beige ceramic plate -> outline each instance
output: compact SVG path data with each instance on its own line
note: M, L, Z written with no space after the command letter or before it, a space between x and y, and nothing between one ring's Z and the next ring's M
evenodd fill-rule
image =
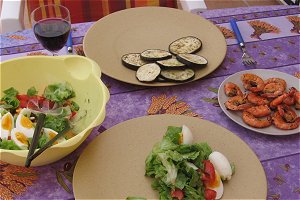
M168 50L169 44L179 38L187 36L195 36L202 40L202 49L197 54L201 55L207 58L208 62L207 66L196 71L195 80L199 79L207 75L216 69L221 63L225 57L227 46L224 38L219 29L207 20L199 16L176 9L159 7L144 7L142 8L136 8L128 9L111 14L97 21L88 31L83 41L84 51L87 56L98 63L103 73L115 79L125 82L138 85L155 86L160 86L175 85L179 83L160 83L158 82L149 84L140 82L135 78L135 71L126 68L122 65L121 60L122 55L129 53L138 53L150 48Z
M300 80L295 77L285 73L273 70L259 69L255 69L251 70L247 70L239 72L236 73L230 76L223 81L219 88L218 95L218 100L220 104L220 106L226 115L235 122L244 127L250 130L261 133L271 135L289 135L299 133L299 127L298 129L288 130L281 130L277 128L273 125L272 126L260 129L252 127L244 123L242 119L242 112L238 112L227 110L224 104L229 98L225 95L224 89L224 85L228 82L232 82L238 85L241 89L244 93L245 90L242 90L244 88L241 80L240 79L241 75L245 73L250 73L255 74L259 76L264 80L269 78L276 77L286 80L287 84L287 88L295 87L298 91L300 89L299 86L299 81ZM294 109L298 115L299 116L300 115L300 111Z
M223 199L266 199L267 193L267 185L265 173L260 162L252 150L240 139L228 130L208 121L190 117L173 115L154 115L133 119L119 124L102 133L85 149L78 161L74 171L73 182L74 194L76 199L124 199L129 196L136 196L145 197L149 199L158 199L158 191L152 190L151 185L152 179L144 176L145 172L145 160L155 143L160 142L169 125L177 126L187 125L193 133L195 142L202 142L206 141L214 150L222 152L230 161L235 163L236 167L236 173L229 182L224 183L224 192Z

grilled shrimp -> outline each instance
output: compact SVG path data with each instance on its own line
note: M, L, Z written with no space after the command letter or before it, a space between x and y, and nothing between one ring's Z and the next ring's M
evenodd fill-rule
M246 111L243 111L242 116L243 121L250 126L257 128L264 128L270 126L272 123L272 119L269 115L267 118L263 119L257 118L255 117L250 113Z
M294 96L289 96L283 100L283 103L288 106L291 106L295 104L295 100Z
M252 91L253 92L259 92L263 90L265 86L263 79L258 76L254 74L244 74L241 76L241 80L243 83L244 87L248 90Z
M300 92L298 91L296 91L294 95L295 103L295 108L298 110L300 110Z
M283 103L286 105L291 106L295 104L296 100L295 101L295 96L297 92L297 89L293 87L291 87L289 91L290 94L291 92L291 95L290 95L286 98L283 100Z
M285 90L285 87L280 83L275 83L274 82L267 84L263 89L263 94L261 96L268 98L275 98L281 95L282 95Z
M245 111L249 112L251 114L255 117L263 117L267 116L271 114L271 112L270 108L266 105L258 105L260 106L256 106L246 109Z
M239 96L236 96L229 98L225 103L226 108L230 110L244 110L251 107L252 106L251 103L249 103L245 97Z
M270 107L274 109L275 108L283 102L286 98L290 96L294 96L295 90L291 89L288 93L285 93L283 94L271 101L270 106Z
M265 98L258 95L254 93L249 93L248 95L247 93L247 98L250 103L257 105L264 105L269 104L269 103L268 99Z
M279 83L283 85L284 87L284 91L286 89L287 85L286 81L284 79L278 78L270 78L265 81L265 85L269 84L270 83Z
M238 96L243 96L243 94L240 88L235 84L231 82L229 82L225 84L224 87L225 94L229 97Z
M295 111L290 107L286 105L278 105L278 107L277 108L279 113L283 119L287 122L294 122L297 118L298 117Z
M276 127L283 130L290 130L298 128L300 123L300 118L298 117L295 121L290 123L285 121L280 114L278 110L277 113L276 111L272 117L273 122Z

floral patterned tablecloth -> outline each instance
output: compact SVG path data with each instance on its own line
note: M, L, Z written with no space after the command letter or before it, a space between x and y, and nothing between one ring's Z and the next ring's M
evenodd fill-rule
M222 81L232 73L248 69L241 64L241 53L229 24L230 18L236 18L249 52L258 62L257 68L278 70L300 78L300 60L299 56L300 26L300 7L282 6L270 6L266 7L257 7L211 10L196 14L201 15L217 25L226 39L228 47L226 58L220 67L208 76L198 81L174 87L149 88L127 84L112 79L102 74L102 79L110 91L111 97L107 107L107 117L100 127L95 128L87 139L75 152L55 163L46 166L29 168L14 166L0 161L0 199L73 199L72 184L72 173L77 159L87 144L103 131L125 120L150 114L157 114L166 113L188 115L205 119L216 123L228 129L245 141L257 155L261 162L267 175L268 187L268 199L300 199L300 163L299 134L278 137L260 134L246 129L231 121L222 111L218 105L216 91ZM36 40L31 29L18 32L10 33L1 35L1 61L21 56L40 55L49 55ZM83 37L87 30L94 22L73 25L73 42L77 51L81 50ZM67 54L64 48L59 54ZM164 104L164 109L156 104Z

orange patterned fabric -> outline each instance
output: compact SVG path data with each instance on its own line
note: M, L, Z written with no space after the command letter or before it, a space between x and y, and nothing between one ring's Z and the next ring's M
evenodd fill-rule
M128 8L140 7L149 6L157 6L166 7L177 8L176 0L27 0L27 5L29 14L36 8L43 5L53 4L64 5L69 9L71 17L71 22L74 23L86 22L91 21L95 21L111 13ZM57 14L50 10L44 10L49 15L53 15Z

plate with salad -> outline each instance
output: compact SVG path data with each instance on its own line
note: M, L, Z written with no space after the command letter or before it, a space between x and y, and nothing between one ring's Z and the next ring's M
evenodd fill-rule
M80 157L75 168L73 179L73 186L75 198L80 199L126 199L130 200L161 199L179 200L188 199L265 199L267 195L267 185L265 173L260 162L253 151L239 138L230 131L211 122L197 118L174 115L156 115L137 118L123 122L107 130L98 136L84 151Z

